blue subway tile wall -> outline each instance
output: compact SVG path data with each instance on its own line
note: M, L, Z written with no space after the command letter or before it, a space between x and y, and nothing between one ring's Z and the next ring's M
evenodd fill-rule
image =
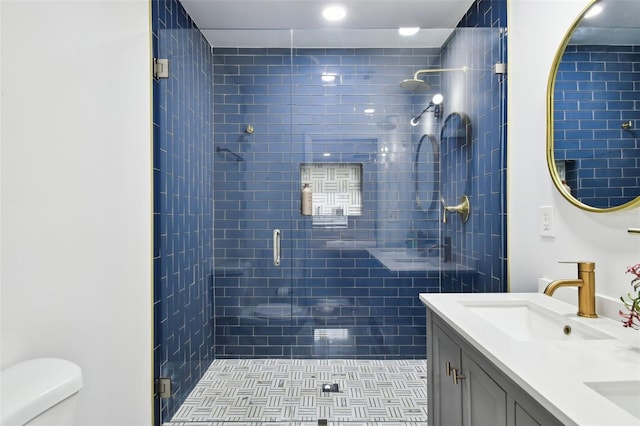
M636 46L614 45L569 45L565 50L558 70L554 91L554 159L564 162L565 178L573 196L588 205L599 208L610 208L629 202L640 195L640 161L636 125L640 119L640 49ZM630 129L625 129L622 123L631 123Z
M156 400L156 419L169 419L204 373L213 359L213 307L212 303L213 267L213 155L212 147L213 89L211 48L177 0L154 0L152 4L153 16L153 57L169 59L170 78L153 81L154 107L154 319L155 328L154 351L155 377L168 377L172 379L172 398Z

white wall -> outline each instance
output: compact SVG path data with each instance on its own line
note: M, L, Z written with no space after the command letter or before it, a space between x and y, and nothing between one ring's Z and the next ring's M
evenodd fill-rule
M2 0L1 5L1 239L1 368L32 357L62 357L75 362L82 368L85 383L79 399L79 425L150 425L152 420L152 307L151 144L150 16L148 1L24 1Z
M549 72L557 49L574 20L588 4L589 0L509 0L508 7L509 32L508 37L508 132L508 249L510 289L515 292L537 291L537 279L542 276L550 279L569 278L576 276L576 266L556 263L565 260L590 260L596 262L596 292L616 299L630 290L631 275L625 273L626 267L640 262L640 236L626 233L627 228L640 226L640 208L606 214L585 212L571 205L558 193L549 176L546 161L546 107ZM553 205L555 216L555 238L540 237L538 224L539 206Z

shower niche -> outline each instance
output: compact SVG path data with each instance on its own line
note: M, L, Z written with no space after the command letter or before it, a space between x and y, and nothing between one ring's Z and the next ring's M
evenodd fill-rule
M348 224L348 216L362 216L363 194L362 174L363 168L362 163L302 163L300 166L301 188L308 184L312 192L312 227L337 228L346 228Z

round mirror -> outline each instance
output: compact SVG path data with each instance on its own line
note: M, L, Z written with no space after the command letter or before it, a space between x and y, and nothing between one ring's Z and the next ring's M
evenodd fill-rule
M421 138L417 147L414 163L414 173L416 197L416 201L419 208L423 211L427 211L431 209L436 199L437 186L439 179L439 147L436 138L432 135L425 134Z
M595 0L574 22L556 55L549 79L547 118L547 163L553 182L564 197L575 206L594 212L614 211L640 204L640 148L638 141L640 132L640 74L640 0Z

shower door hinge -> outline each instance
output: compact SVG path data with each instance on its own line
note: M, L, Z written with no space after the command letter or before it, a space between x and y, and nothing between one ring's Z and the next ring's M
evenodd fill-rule
M154 58L153 63L153 75L154 79L169 78L169 59L160 59Z
M155 394L156 398L171 398L171 378L158 378L155 382Z

